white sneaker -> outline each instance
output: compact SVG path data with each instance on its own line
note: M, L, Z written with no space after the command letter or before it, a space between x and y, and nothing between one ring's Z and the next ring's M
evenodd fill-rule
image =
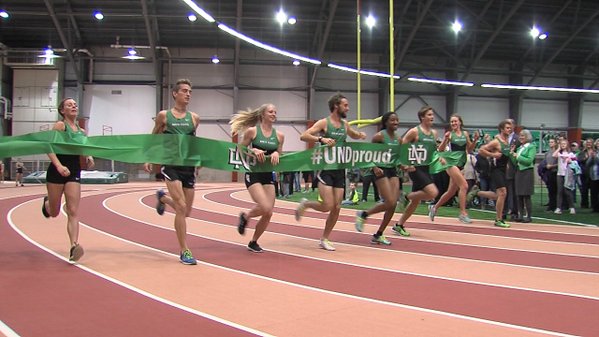
M321 239L319 244L322 249L329 251L333 251L337 250L335 248L328 239Z
M302 198L299 203L295 211L295 217L296 221L300 221L305 211L305 203L309 200L305 198Z
M575 208L570 208L570 214L576 214Z
M556 214L562 214L562 212L560 208L556 208L554 212Z

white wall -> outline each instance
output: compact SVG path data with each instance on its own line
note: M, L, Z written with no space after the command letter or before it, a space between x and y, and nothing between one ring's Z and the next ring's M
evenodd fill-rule
M545 129L566 128L568 125L568 103L563 101L538 100L528 99L523 101L521 116L521 125L531 129L535 129L540 128L541 124L545 124Z
M155 106L155 86L133 85L87 85L84 95L84 101L80 109L88 109L90 117L87 126L88 135L93 136L107 134L119 135L130 134L145 134L150 133L155 122L151 119L156 115ZM108 130L112 127L112 131Z

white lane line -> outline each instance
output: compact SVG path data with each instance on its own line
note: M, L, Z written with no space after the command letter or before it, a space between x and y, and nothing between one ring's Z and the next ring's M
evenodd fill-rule
M158 296L116 279L80 264L71 262L65 257L55 252L32 239L19 229L12 220L12 213L19 205L10 210L7 215L7 219L11 227L22 237L34 245L50 254L87 272L142 295L157 301L198 316L206 318L237 329L261 336L270 337L274 337L273 335L235 323L213 315L191 308L185 306ZM176 254L173 254L118 237L81 223L82 226L112 238L155 252L179 258Z
M420 242L439 243L459 246L472 247L476 247L505 250L509 251L539 253L562 256L583 257L588 258L599 259L599 256L568 253L549 252L542 250L536 250L512 248L507 247L483 245L450 241L446 241L431 239L427 239L415 236L412 236L408 238L403 237L402 240L410 240ZM597 245L587 243L569 242L539 239L522 238L473 233L459 233L459 234L468 236L507 239L526 242L557 243L561 245L586 246L586 245L597 246ZM447 232L433 229L417 229L418 231L429 232L442 232L446 233ZM577 234L554 232L538 232L542 233L572 235L580 235L587 236L583 234ZM337 232L347 232L359 234L352 230L336 229ZM364 225L374 228L378 228L378 225L368 224ZM245 200L234 197L231 193L230 197L236 200L245 201ZM203 198L205 200L213 204L218 204L217 202ZM318 227L307 225L301 227L316 228L321 228ZM230 205L230 207L234 207L238 209L242 209L244 208ZM362 233L360 234L370 236L370 233ZM448 232L456 235L459 232ZM476 228L488 228L486 227L476 226ZM286 224L289 225L296 226L293 224Z
M398 270L359 264L335 260L316 257L284 251L268 249L268 251L286 255L318 261L332 263L373 270L416 276L462 283L496 287L508 289L527 291L546 294L559 295L589 299L594 300L599 300L599 297L563 292L537 289L476 281L419 273ZM479 263L494 264L519 268L524 269L534 269L587 275L598 276L595 273L526 266L480 260L440 256L440 258ZM120 216L146 225L169 231L176 231L171 227L166 227L131 217L108 207L107 202L119 196L113 196L103 200L103 207ZM187 233L189 235L208 240L244 247L246 245L235 242L197 234L193 233ZM316 243L318 240L295 236L286 234L270 232L270 234L277 235L294 239L298 239ZM227 225L207 220L195 219L191 219L194 221L225 227L232 227ZM388 251L395 254L408 254L431 257L431 255L391 250ZM146 196L141 196L137 201L143 206L152 209L150 206L143 204L142 199ZM354 245L341 243L335 243L339 246L355 247ZM365 246L360 246L360 248L381 250L379 248Z
M20 335L18 334L2 321L0 319L0 333L1 333L7 337L20 337Z
M546 330L522 326L446 312L390 302L357 296L298 284L237 270L209 263L198 261L199 264L232 272L269 281L322 293L363 301L434 314L456 318L487 324L519 330L547 334L552 336L567 337L577 337L573 335ZM101 278L158 301L196 315L214 320L220 323L262 336L275 337L271 335L209 314L179 304L147 292L131 285L79 264L73 265ZM68 262L66 258L33 240L18 228L12 221L12 213L19 205L9 211L7 218L11 227L20 235L29 242L52 255L58 258ZM141 244L121 238L89 226L82 223L81 225L89 229L126 243L135 245L152 251L171 256L178 257L174 254L163 251Z

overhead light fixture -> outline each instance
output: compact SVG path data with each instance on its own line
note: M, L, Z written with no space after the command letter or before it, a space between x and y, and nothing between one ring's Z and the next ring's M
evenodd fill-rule
M540 30L535 26L533 26L530 31L530 34L532 38L538 38L540 34Z
M95 11L93 14L94 17L98 20L103 20L104 16L103 13L99 11Z
M288 24L292 25L296 24L297 20L295 17L291 16L292 17L289 17L287 21L288 23Z
M127 50L127 55L122 57L123 58L131 60L138 60L145 59L145 57L138 55L137 51L133 48L131 48Z
M328 67L340 70L354 73L358 73L358 69L345 66L344 66L331 63L327 64ZM390 74L372 71L364 70L362 68L359 72L361 74L386 78L391 78ZM397 75L393 75L393 78L398 79L401 77Z
M474 83L470 82L451 81L447 80L428 79L424 78L409 77L408 80L414 82L428 83L435 84L451 85L460 86L465 86L469 87L474 86Z
M282 25L283 24L287 21L288 17L286 13L282 10L284 9L281 9L276 13L275 18L277 22Z
M314 59L309 58L296 54L286 51L280 49L263 43L238 32L221 23L218 24L219 29L220 29L231 35L251 44L255 46L269 51L274 53L302 61L317 65L321 65L321 61Z
M42 54L38 55L38 57L43 58L51 59L56 58L60 58L61 56L54 54L54 52L51 46L48 46L47 48L43 50Z
M545 40L548 36L548 34L547 33L543 33L541 34L537 37L541 40Z
M197 16L195 14L191 13L189 13L187 17L190 22L195 22L197 20Z
M293 60L292 64L295 66L299 66L300 65L300 61L298 60Z
M0 17L4 19L10 18L8 17L10 16L8 12L4 10L0 10Z
M212 63L216 64L220 63L220 61L217 55L214 55L211 60Z
M376 19L370 14L369 14L365 21L366 25L371 29L376 25Z
M481 87L488 88L507 89L520 90L535 90L544 91L565 92L584 93L588 93L599 94L599 89L588 89L574 88L554 87L534 86L520 85L494 84L485 83L480 85Z
M452 29L454 32L455 33L459 33L462 29L463 27L461 23L457 19L452 25Z
M215 19L196 4L191 0L181 0L184 2L192 9L198 14L204 18L207 21L211 23L215 23Z

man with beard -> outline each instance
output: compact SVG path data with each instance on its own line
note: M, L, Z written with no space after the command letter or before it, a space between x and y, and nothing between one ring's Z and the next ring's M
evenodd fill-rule
M498 126L499 134L490 142L486 144L479 149L479 154L492 159L493 163L491 169L491 179L496 188L496 192L488 191L480 191L475 185L468 194L467 202L470 202L476 196L496 200L496 219L494 225L503 228L508 228L511 226L503 221L503 211L507 193L506 168L508 163L511 147L508 139L512 131L513 125L509 120L503 120Z
M329 242L329 237L335 225L339 215L341 203L344 197L345 179L345 169L335 169L333 170L324 170L317 172L315 179L318 180L318 188L320 197L323 202L313 201L309 201L304 198L300 201L295 213L296 220L299 221L303 215L306 209L310 208L328 214L322 237L320 240L320 247L328 251L334 251L335 247ZM330 116L322 119L318 121L301 135L300 140L307 142L316 142L330 147L337 146L343 146L348 135L353 139L366 139L366 134L351 128L346 119L349 108L349 104L347 99L344 95L337 93L331 97L328 101Z

